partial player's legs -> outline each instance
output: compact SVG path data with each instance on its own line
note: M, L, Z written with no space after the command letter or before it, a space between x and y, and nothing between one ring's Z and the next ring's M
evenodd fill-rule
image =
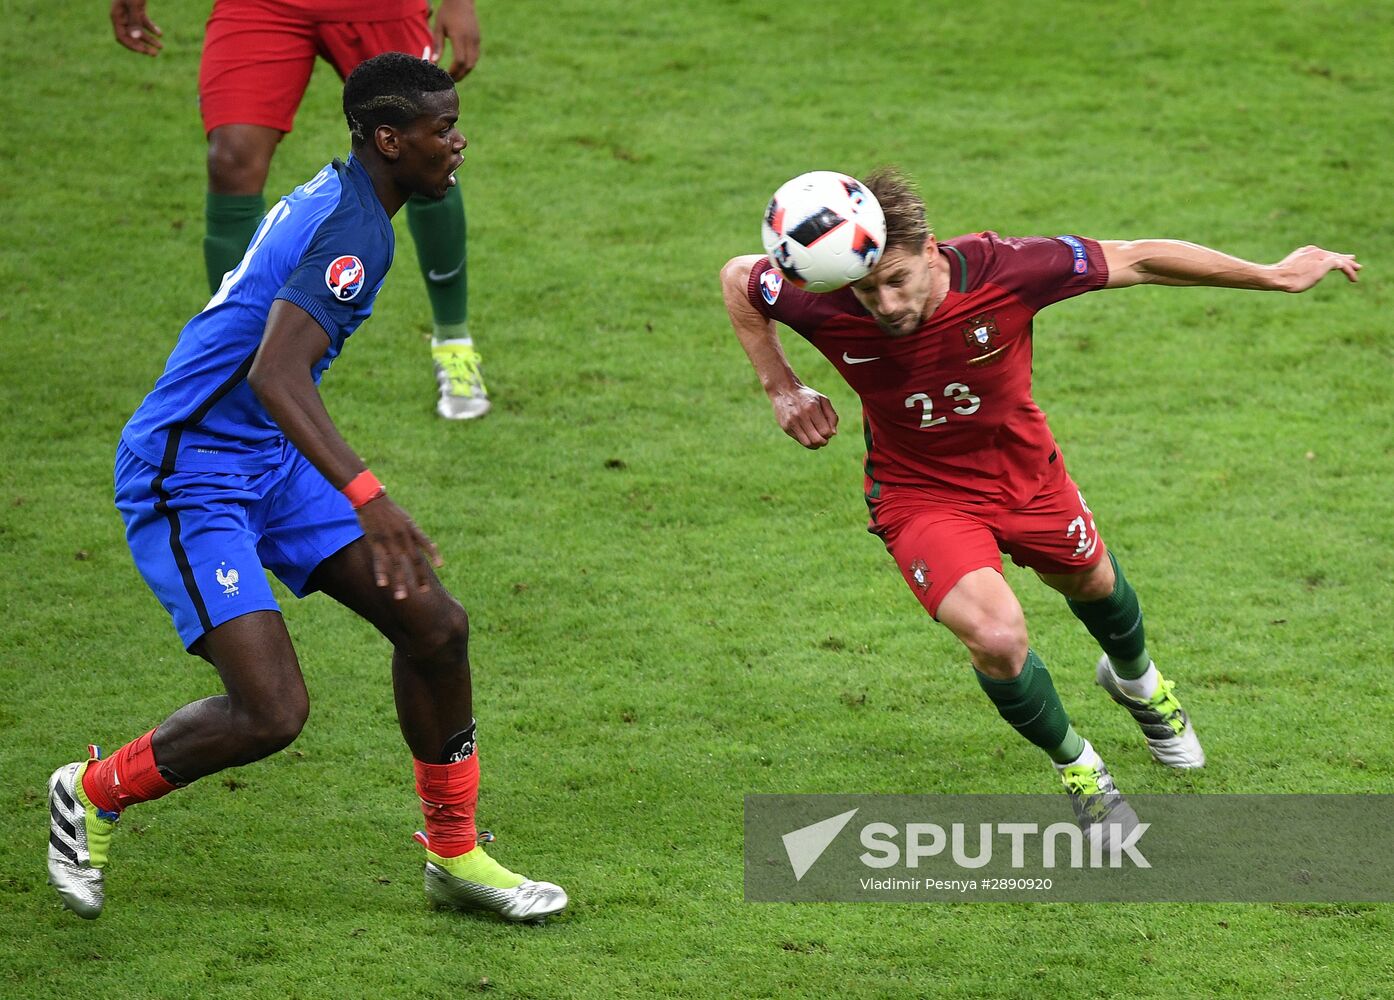
M496 863L478 843L475 818L479 773L468 651L468 620L464 610L432 575L430 591L395 601L387 589L376 587L367 542L359 540L323 562L310 579L310 588L320 589L374 624L393 645L393 685L401 731L414 757L417 786L427 829L417 837L427 850L425 881L427 897L436 905L492 911L510 920L536 920L564 909L568 897L558 885L526 879Z
M1174 693L1174 683L1160 675L1146 648L1142 611L1136 593L1111 552L1093 567L1081 574L1038 574L1044 582L1064 595L1072 612L1082 621L1104 651L1096 666L1096 681L1135 718L1155 759L1172 768L1199 768L1205 764L1205 755L1192 723Z
M278 611L255 611L214 627L192 647L216 666L227 693L183 706L160 725L103 759L95 746L89 749L89 760L61 766L49 780L51 826L48 856L49 877L66 906L87 919L99 916L104 904L104 870L111 835L123 810L135 803L157 799L200 777L263 758L292 743L308 716L308 699L295 655Z
M1084 828L1092 838L1107 838L1112 831L1128 828L1136 821L1092 746L1075 732L1042 659L1029 647L1025 619L1018 601L1002 576L997 540L981 518L912 490L888 488L872 504L872 530L882 536L911 589L929 613L951 630L970 652L978 682L1003 719L1023 737L1049 754Z
M224 274L238 264L265 209L263 189L272 155L282 135L289 132L314 67L317 45L310 19L292 5L265 4L254 0L220 0L213 7L205 32L199 70L199 107L204 129L209 138L205 257L210 292L216 291Z
M481 417L491 409L480 366L480 358L467 326L468 285L467 280L466 221L460 187L454 187L439 202L415 196L408 201L406 215L433 313L432 356L439 394L436 412L445 419L466 420ZM433 34L423 6L421 13L402 18L357 23L329 21L316 24L314 28L320 50L345 79L361 61L386 52L403 52L430 60L435 59Z
M1091 838L1107 842L1136 826L1136 817L1114 785L1108 769L1090 743L1075 732L1044 663L1035 651L1028 647L1024 617L1014 594L995 568L980 568L963 576L938 606L937 616L970 650L979 684L1002 716L1018 733L1051 756L1080 823Z
M997 569L979 568L962 577L938 606L937 617L969 649L978 681L1003 718L1026 739L1042 749L1057 763L1073 762L1080 754L1083 742L1075 732L1053 686L1049 673L1037 654L1028 647L1024 617L1016 597Z
M437 413L447 419L466 420L484 416L491 407L482 375L479 353L473 342L467 322L468 286L467 276L466 219L460 188L454 187L438 202L414 196L407 203L407 222L416 246L418 261L431 303L433 318L432 356L439 390Z
M1136 594L1097 532L1093 513L1062 466L1057 465L1057 477L1022 509L1002 511L993 523L1004 549L1017 564L1032 568L1046 584L1064 595L1073 613L1083 622L1105 652L1095 674L1100 684L1138 719L1155 759L1174 767L1200 767L1205 758L1192 726L1172 692L1172 685L1161 678L1147 653L1140 605Z
M284 133L275 129L249 124L226 124L213 129L208 136L208 184L204 254L210 293L217 290L224 275L239 264L266 209L263 190L273 154Z
M248 475L172 472L152 467L121 444L115 467L116 497L136 566L168 612L184 645L215 664L227 693L188 705L105 760L93 748L88 760L59 767L50 782L51 826L49 875L67 906L89 919L101 913L106 846L119 813L132 804L158 798L197 778L266 756L290 743L300 731L309 709L298 663L262 566L256 507L281 487L283 469Z

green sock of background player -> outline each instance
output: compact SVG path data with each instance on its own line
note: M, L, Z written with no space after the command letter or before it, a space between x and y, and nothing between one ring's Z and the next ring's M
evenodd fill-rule
M1096 640L1108 658L1116 677L1126 682L1140 682L1137 686L1124 684L1124 690L1129 694L1147 699L1156 690L1155 669L1148 678L1151 659L1146 647L1142 613L1136 592L1126 578L1111 550L1108 555L1114 569L1116 579L1113 591L1108 597L1098 601L1082 602L1067 599L1068 606Z
M206 229L204 240L204 255L210 294L217 290L225 273L235 268L241 260L252 237L266 210L265 200L262 194L248 195L216 194L211 192L207 194L205 211Z
M468 340L467 314L466 219L460 190L455 187L450 189L444 199L435 202L415 195L407 203L407 223L415 244L420 270L425 280L434 320L434 341Z
M1084 749L1084 741L1075 731L1053 685L1049 672L1035 651L1029 649L1019 676L1008 680L993 679L975 670L978 682L1001 716L1027 740L1047 752L1056 764L1068 764L1079 758Z

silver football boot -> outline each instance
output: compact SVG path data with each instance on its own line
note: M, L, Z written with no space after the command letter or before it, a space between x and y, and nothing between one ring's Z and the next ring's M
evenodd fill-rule
M1065 765L1055 764L1074 812L1078 824L1091 844L1101 844L1104 850L1111 849L1112 845L1124 843L1139 823L1136 813L1116 787L1106 765L1094 755L1098 762L1093 766L1077 763Z
M1112 699L1130 712L1142 731L1153 758L1166 766L1181 769L1203 768L1206 759L1204 751L1189 717L1173 693L1175 684L1158 674L1159 686L1152 698L1145 701L1131 697L1121 689L1108 657L1103 655L1096 666L1096 682L1109 693Z
M481 372L479 352L469 340L447 340L432 343L432 354L439 395L437 406L438 415L449 420L468 420L480 418L489 412L491 405Z
M484 853L482 843L494 840L491 834L481 831L480 842L469 855L474 859L470 865L478 875L492 882L516 883L510 886L492 885L458 876L428 858L425 867L424 886L427 899L433 906L496 913L504 919L515 922L541 921L565 908L569 897L561 887L552 883L527 879L508 870ZM426 845L425 835L418 832L415 839Z
M536 921L561 911L569 903L566 892L555 884L527 879L514 888L498 888L458 878L431 862L425 864L425 892L431 904L461 909L494 912L506 920L518 922Z
M88 762L73 762L58 768L49 779L50 831L47 858L49 881L56 890L65 907L84 919L94 919L101 915L104 904L104 879L103 868L106 863L111 835L120 816L84 803L80 797L79 782ZM100 757L100 749L92 747L93 758Z

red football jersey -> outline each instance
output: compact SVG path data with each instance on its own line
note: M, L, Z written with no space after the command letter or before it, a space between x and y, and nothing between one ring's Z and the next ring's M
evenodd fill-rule
M753 267L746 295L762 314L794 329L826 356L861 398L867 442L866 489L877 497L880 483L922 486L949 498L1017 506L1034 497L1059 458L1044 415L1031 397L1032 318L1044 306L1105 286L1109 272L1096 241L1068 235L1055 238L1003 238L985 231L938 244L949 269L949 294L916 333L898 337L886 335L848 289L818 295L797 289L764 259Z

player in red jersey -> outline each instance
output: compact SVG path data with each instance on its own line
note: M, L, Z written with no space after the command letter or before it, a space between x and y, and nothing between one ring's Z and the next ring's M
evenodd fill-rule
M1303 292L1335 269L1355 281L1360 266L1352 256L1304 246L1274 265L1256 265L1198 245L1171 240L1099 241L1078 236L1008 239L988 231L939 242L927 226L924 204L903 174L884 168L863 183L880 201L888 222L885 254L869 275L844 290L815 295L792 287L764 256L736 257L722 271L723 293L731 321L785 432L810 450L824 446L837 431L838 417L827 398L801 382L784 355L774 325L778 320L802 335L828 359L861 398L867 442L865 489L872 532L882 538L919 602L969 649L979 683L1005 720L1052 757L1083 825L1106 836L1104 824L1131 816L1098 753L1072 727L1043 662L1029 646L1022 607L1001 574L1003 551L1061 594L1102 647L1096 679L1139 722L1154 758L1171 767L1201 767L1205 757L1190 720L1147 653L1138 596L1099 536L1092 516L1031 393L1032 319L1045 306L1085 292L1145 283Z
M440 0L432 29L428 0L216 0L207 25L199 75L199 103L208 145L208 187L204 249L210 292L216 292L225 274L236 268L266 210L263 190L274 151L292 125L318 55L327 59L343 79L363 60L387 52L402 52L434 61L451 45L450 75L457 82L472 70L479 56L480 34L473 0ZM467 322L466 225L460 190L456 187L441 201L412 198L406 212L433 313L432 355L438 386L437 413L448 419L474 419L491 408ZM146 0L111 0L110 16L117 42L133 51L155 57L162 48L161 31L148 16Z

